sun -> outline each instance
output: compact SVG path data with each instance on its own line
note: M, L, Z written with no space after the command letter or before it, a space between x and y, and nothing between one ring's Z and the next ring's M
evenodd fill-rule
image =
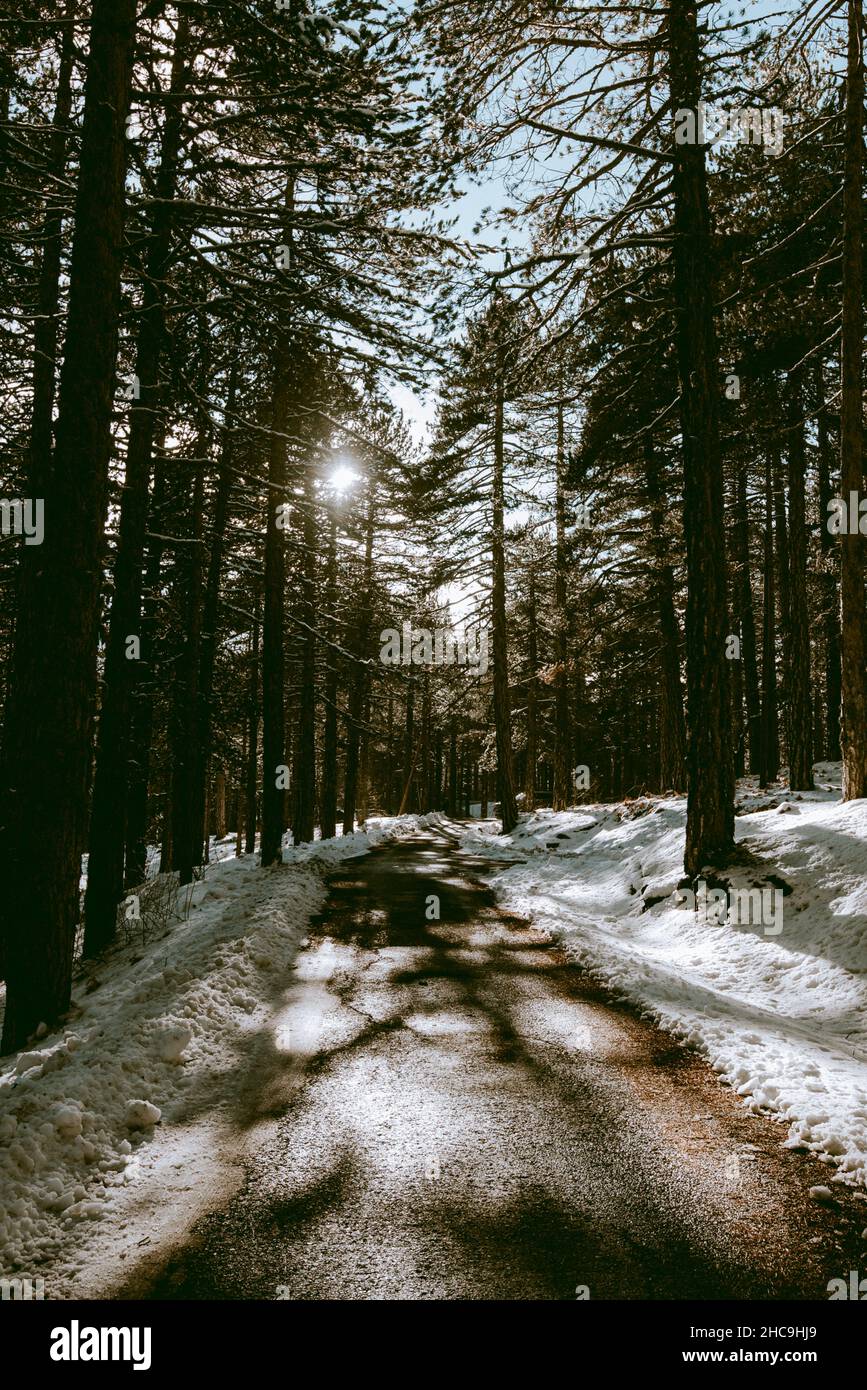
M360 476L350 465L343 463L337 465L330 474L328 480L332 489L339 494L344 494L349 491Z

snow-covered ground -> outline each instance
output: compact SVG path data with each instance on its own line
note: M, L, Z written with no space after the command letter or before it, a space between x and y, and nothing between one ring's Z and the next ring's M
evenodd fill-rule
M790 793L781 784L763 793L752 778L739 783L736 837L760 861L723 876L738 888L760 883L773 898L775 915L735 925L706 919L678 899L685 829L685 801L680 798L646 798L618 805L588 805L562 814L544 810L523 818L513 834L500 837L496 821L458 828L463 842L507 862L489 879L506 906L556 932L570 956L677 1036L699 1049L750 1108L770 1113L788 1126L787 1145L808 1149L836 1168L832 1181L867 1184L867 801L840 802L840 765L817 764L815 793Z
M117 1284L148 1248L164 1247L235 1188L258 1120L243 1112L269 1058L279 1051L291 968L311 917L324 902L323 868L425 825L441 825L500 865L488 875L504 905L557 935L572 958L702 1053L751 1108L770 1113L788 1127L787 1144L811 1150L835 1168L831 1181L867 1184L867 801L840 803L840 766L818 764L816 793L790 794L781 785L763 793L750 778L739 784L737 835L754 858L727 877L736 888L760 884L779 897L770 916L737 924L708 920L679 899L685 819L684 799L665 797L523 816L513 835L502 837L494 820L452 825L439 816L370 821L365 832L284 851L284 866L263 873L253 855L235 859L230 841L219 842L189 919L144 946L128 945L76 979L74 1015L63 1029L42 1039L26 1053L0 1060L0 1276L43 1277L46 1298L99 1296Z
M258 1059L271 1049L287 974L309 922L325 900L323 867L366 852L372 845L418 823L406 817L399 823L377 822L366 832L284 850L284 866L262 872L254 855L235 859L228 841L217 845L205 880L197 886L190 918L143 947L131 944L113 952L105 964L80 974L73 984L74 1013L67 1025L22 1053L0 1059L0 1278L18 1274L43 1279L46 1298L98 1296L105 1284L118 1280L147 1246L177 1237L191 1220L238 1180L242 1155L238 1140L237 1110L255 1078Z

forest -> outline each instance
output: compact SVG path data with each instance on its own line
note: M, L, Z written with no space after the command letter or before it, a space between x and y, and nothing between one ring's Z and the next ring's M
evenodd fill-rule
M75 1019L77 983L123 948L149 883L191 893L228 857L270 882L305 847L359 834L385 817L490 822L492 854L541 814L686 805L676 849L681 890L739 872L768 892L774 867L736 839L739 786L798 810L838 767L841 806L867 798L867 495L864 478L864 19L861 0L485 0L2 0L0 7L0 711L0 976L6 988L1 1053L16 1053Z

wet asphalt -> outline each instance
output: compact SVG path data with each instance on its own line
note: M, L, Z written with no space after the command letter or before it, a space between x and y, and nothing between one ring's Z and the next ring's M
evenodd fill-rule
M502 911L478 876L491 866L444 834L425 833L344 863L329 876L329 898L296 962L236 1122L254 1133L244 1186L226 1205L200 1220L185 1243L115 1296L159 1299L438 1300L828 1299L827 1281L863 1264L867 1205L843 1191L827 1208L807 1196L809 1185L829 1182L829 1169L803 1154L781 1149L785 1129L745 1110L702 1061L619 1003L571 964L545 932Z

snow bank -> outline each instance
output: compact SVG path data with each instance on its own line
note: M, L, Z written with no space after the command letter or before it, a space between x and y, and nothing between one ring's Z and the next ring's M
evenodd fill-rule
M254 855L234 860L217 850L189 919L144 947L128 946L77 976L73 993L74 1006L67 1026L20 1054L0 1058L0 1275L37 1272L45 1278L46 1298L71 1296L103 1269L149 1241L171 1196L206 1186L225 1138L212 1121L250 1088L257 1052L310 918L325 901L322 867L367 852L371 846L413 829L413 818L372 822L368 831L283 850L284 867L262 872Z
M679 901L686 801L676 798L647 798L617 806L595 805L564 813L542 811L523 818L512 836L498 836L496 823L457 828L465 843L507 863L489 878L507 906L558 933L570 956L677 1036L699 1049L751 1109L770 1113L788 1126L788 1146L806 1149L836 1168L832 1182L867 1184L867 801L839 802L840 766L817 764L815 793L791 793L779 786L761 792L752 778L740 782L736 836L764 864L743 867L726 878L744 888L770 874L784 894L779 934L766 923L722 924L706 921Z

